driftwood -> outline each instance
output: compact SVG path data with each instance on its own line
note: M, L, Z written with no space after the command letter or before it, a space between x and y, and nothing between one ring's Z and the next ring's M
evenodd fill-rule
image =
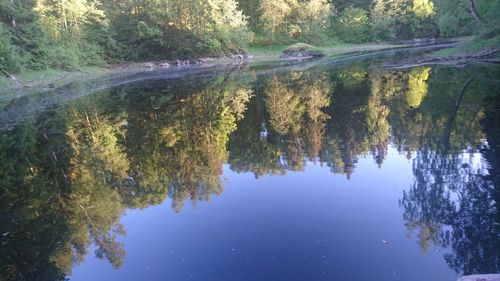
M17 85L18 86L22 85L21 84L19 80L14 76L5 70L1 68L0 67L0 72L2 72L5 76L14 81Z
M68 77L71 73L66 73L64 76L52 81L53 82L48 83L47 86L51 86L51 88L54 84L55 83Z
M411 61L408 61L400 63L385 63L381 66L396 69L403 69L422 66L435 65L443 65L458 66L458 67L467 65L469 63L485 63L500 64L500 60L492 58L494 54L500 53L500 48L492 48L479 53L459 56L438 57L434 58L423 58Z
M84 73L89 74L93 74L91 72L83 70L84 69L79 68L78 71Z

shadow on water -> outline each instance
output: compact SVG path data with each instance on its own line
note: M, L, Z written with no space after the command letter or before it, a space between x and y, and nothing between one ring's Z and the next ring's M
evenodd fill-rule
M140 209L160 204L168 198L175 212L180 212L187 201L193 204L223 193L222 170L225 163L234 171L251 173L257 178L267 175L283 176L292 171L304 171L307 161L316 162L348 178L356 174L358 159L371 156L375 164L382 167L387 159L388 146L392 146L413 161L414 184L402 194L399 202L409 235L415 234L423 253L432 246L452 249L443 258L459 274L500 272L499 150L500 146L500 102L499 69L474 66L463 69L421 67L408 70L384 70L361 61L349 64L308 69L232 72L225 69L213 74L202 73L182 79L150 79L118 86L91 95L77 96L45 104L43 109L8 124L0 135L0 280L61 280L70 275L73 266L83 261L91 244L95 245L97 257L107 260L118 269L125 255L124 246L116 239L126 233L119 219L127 209Z

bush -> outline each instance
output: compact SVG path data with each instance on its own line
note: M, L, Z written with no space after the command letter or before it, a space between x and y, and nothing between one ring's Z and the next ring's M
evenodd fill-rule
M343 10L341 15L334 25L335 29L335 34L339 36L339 38L346 42L351 43L360 43L370 41L371 37L371 28L369 22L368 12L362 9L350 6Z
M377 41L379 41L392 40L396 38L395 19L391 17L386 17L384 18L379 18L373 19L372 25L373 39Z
M50 63L50 66L54 68L58 68L66 70L73 70L78 68L80 64L79 53L79 48L73 44L67 44L56 46L50 49L48 55Z
M446 13L446 14L440 17L438 21L438 25L440 34L443 37L451 37L456 35L458 31L459 25L459 19L452 14L448 13Z
M21 64L22 58L15 49L11 42L9 33L5 27L1 22L0 25L0 68L6 71L13 72L19 72L22 68L22 62Z

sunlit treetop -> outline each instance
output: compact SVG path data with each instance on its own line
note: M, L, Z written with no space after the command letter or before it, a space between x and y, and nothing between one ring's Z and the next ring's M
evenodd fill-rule
M429 0L413 0L413 5L412 10L415 14L417 17L422 19L427 18L435 14L433 1Z

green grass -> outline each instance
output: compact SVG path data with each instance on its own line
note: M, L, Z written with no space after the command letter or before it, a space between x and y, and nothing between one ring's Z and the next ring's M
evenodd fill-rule
M288 47L288 45L280 44L276 44L278 45L269 45L253 46L249 47L249 53L254 56L254 57L259 59L268 58L277 58L284 49Z
M491 38L484 39L479 36L475 37L471 37L463 38L464 43L458 46L453 48L448 48L434 52L429 56L434 57L459 56L460 55L477 53L483 50L494 47L500 47L500 36L495 36Z
M76 71L68 71L56 69L50 69L24 72L19 74L14 74L17 80L19 80L24 87L29 88L33 88L45 86L52 83L55 87L82 79L80 78L104 73L106 69L101 67L91 66L81 67L80 69L86 72ZM14 81L4 76L0 76L0 94L8 92L11 89L19 87Z
M284 49L284 51L297 51L310 50L315 49L315 47L311 45L304 43L297 43L293 44Z
M376 43L351 44L347 43L342 43L336 40L330 40L326 45L318 46L311 46L312 48L323 52L327 56L337 56L344 55L356 52L372 51L385 49L397 47L401 47L401 45L382 44ZM278 45L253 46L249 48L249 53L254 56L256 61L273 60L278 59L282 51L288 48L293 48L297 44L291 45L276 44Z

